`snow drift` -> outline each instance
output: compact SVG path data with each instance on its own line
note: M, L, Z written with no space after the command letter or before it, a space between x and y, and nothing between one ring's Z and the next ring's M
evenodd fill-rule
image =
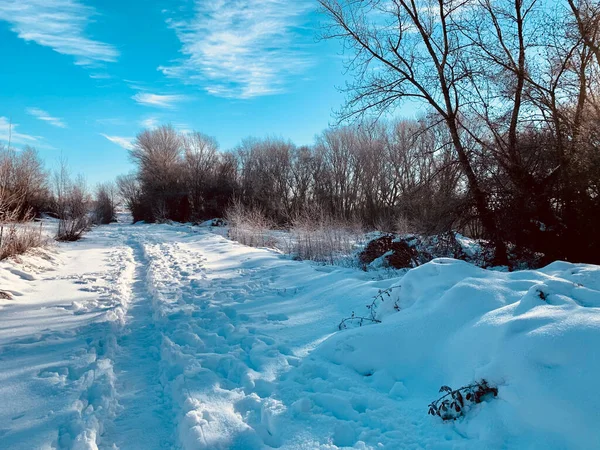
M380 311L383 323L342 332L327 340L315 353L324 359L350 368L369 377L390 380L388 396L396 396L401 386L401 398L428 397L432 400L440 396L437 391L442 384L456 388L484 378L499 388L498 398L476 406L464 417L451 424L443 423L438 417L429 419L430 428L449 427L487 447L540 448L600 448L600 414L596 384L600 370L598 351L600 342L600 267L556 262L540 270L508 273L487 271L454 259L438 259L408 272L400 282L402 288L393 292L401 312L392 312L393 301L384 302ZM426 414L426 404L422 403L422 413Z

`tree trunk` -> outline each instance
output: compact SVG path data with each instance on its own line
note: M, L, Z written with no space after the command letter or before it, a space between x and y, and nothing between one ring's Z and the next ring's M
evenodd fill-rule
M495 249L495 253L493 263L496 265L509 265L507 248L503 240L500 235L493 212L488 207L486 196L480 186L465 149L461 141L455 120L450 116L446 120L451 136L453 144L457 152L462 170L467 178L469 185L470 192L473 198L483 226Z

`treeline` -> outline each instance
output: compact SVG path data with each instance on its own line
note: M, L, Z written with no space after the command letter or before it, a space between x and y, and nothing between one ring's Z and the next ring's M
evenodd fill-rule
M327 130L317 137L313 146L297 146L283 139L245 139L235 150L220 152L214 139L199 133L183 134L168 126L143 131L138 137L131 155L139 168L137 173L118 178L119 188L136 221L196 221L223 216L234 199L259 210L277 225L286 226L299 215L316 207L337 219L362 222L365 226L392 229L410 224L428 232L439 232L452 226L450 215L461 202L464 194L458 185L460 174L452 160L451 149L441 128L424 120L352 126Z

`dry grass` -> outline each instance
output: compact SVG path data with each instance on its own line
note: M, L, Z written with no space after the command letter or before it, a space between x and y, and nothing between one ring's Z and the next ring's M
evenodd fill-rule
M272 221L267 218L261 209L248 207L244 205L239 201L235 200L226 212L226 218L229 224L229 238L242 244L254 247L276 247L276 242L268 232L275 226Z
M328 264L338 264L341 260L346 259L353 253L356 245L365 236L361 225L335 219L318 208L313 208L294 217L289 232L275 231L273 222L267 218L261 209L245 207L240 201L235 201L227 211L226 216L230 227L227 237L247 246L274 248L302 260L308 260Z
M48 238L43 235L41 225L26 223L9 223L0 225L0 260L26 253L30 249L47 246L48 242Z
M335 264L342 258L348 257L353 251L356 244L362 237L363 231L360 225L337 220L317 208L297 215L292 222L291 235L291 247L290 252L299 259L308 260L330 264Z

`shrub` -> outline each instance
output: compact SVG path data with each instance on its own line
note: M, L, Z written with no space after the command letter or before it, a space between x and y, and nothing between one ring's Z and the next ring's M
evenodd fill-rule
M275 241L273 237L269 232L274 225L272 221L268 219L262 209L258 208L247 207L240 200L234 200L226 212L226 219L230 226L228 234L230 239L234 240L244 245L256 247L275 247Z
M454 390L448 386L442 386L439 391L440 393L444 392L444 395L430 404L428 414L438 416L444 420L454 420L459 417L464 415L470 405L480 403L491 396L496 397L498 393L498 389L489 385L485 379L480 380L482 381Z
M74 182L69 175L65 162L62 162L59 170L55 175L55 212L59 220L58 228L56 238L59 241L78 241L90 227L89 206L90 200L87 191L84 179L79 176Z
M45 245L48 241L42 236L41 227L32 226L31 223L35 216L33 208L27 206L29 201L27 196L20 191L12 189L3 183L7 179L0 179L0 260L10 257L25 253L28 249ZM7 175L6 166L7 159L4 159L0 168L0 175Z
M116 221L116 186L112 183L104 183L97 186L97 188L94 209L94 222L98 224L108 224Z
M298 215L292 220L290 253L300 259L333 264L342 257L350 255L362 233L359 226L342 222L335 219L320 208L311 208Z
M33 248L47 246L48 240L43 236L41 226L35 226L23 221L10 223L0 224L0 260L22 254Z
M384 302L386 298L391 298L392 291L401 287L401 285L395 285L383 290L379 290L377 294L373 298L370 304L365 305L369 312L368 316L357 316L353 310L350 317L342 319L338 327L339 330L347 329L350 324L361 326L366 323L380 323L381 321L377 316L378 307ZM396 299L393 304L393 308L395 311L399 311L400 307L398 303L399 299Z

